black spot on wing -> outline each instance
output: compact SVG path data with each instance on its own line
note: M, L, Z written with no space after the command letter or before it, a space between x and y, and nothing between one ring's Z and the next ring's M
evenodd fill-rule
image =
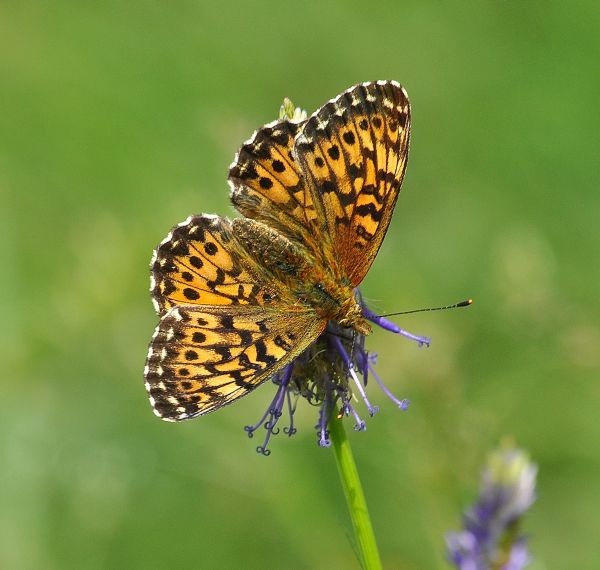
M206 340L206 335L201 332L197 331L192 334L192 338L193 342L200 344L203 344ZM206 323L206 321L203 322Z
M200 295L195 289L189 288L188 289L187 287L183 289L183 293L187 300L195 300L199 299Z
M236 331L240 337L240 341L241 345L246 346L250 345L251 344L253 339L252 332L247 330L238 330Z
M190 264L195 268L199 269L203 267L203 262L200 257L194 256L190 256L189 259Z
M330 158L334 160L338 160L340 156L340 151L338 146L337 145L333 145L327 151Z
M276 358L268 353L266 345L264 341L260 340L255 343L257 355L257 360L258 360L264 363L268 366L272 366L277 362Z
M343 133L342 137L345 143L349 145L353 145L356 141L354 133L352 131L348 131Z
M198 354L196 351L192 350L189 350L185 352L185 359L189 361L193 361L198 359Z
M383 212L382 208L376 208L374 204L370 203L369 204L365 204L357 206L355 210L360 216L370 216L374 221L378 222L381 220Z
M273 168L276 172L280 173L284 172L285 168L284 164L279 160L273 160L272 164Z
M267 177L261 177L259 183L261 188L265 189L266 190L270 189L273 185L273 183L271 179Z
M218 250L218 248L215 243L211 242L206 242L204 245L204 249L207 254L211 256L212 256L216 254Z

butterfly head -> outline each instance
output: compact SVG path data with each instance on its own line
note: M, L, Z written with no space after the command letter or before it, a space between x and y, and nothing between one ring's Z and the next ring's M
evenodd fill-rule
M357 303L353 295L342 305L341 309L334 319L341 326L353 329L358 333L362 335L366 335L371 334L372 330L370 325L363 315L362 307Z
M371 333L371 328L368 322L363 315L362 307L351 286L340 287L328 282L329 287L320 283L316 283L313 287L313 303L318 313L343 327L353 329L360 334L367 335Z

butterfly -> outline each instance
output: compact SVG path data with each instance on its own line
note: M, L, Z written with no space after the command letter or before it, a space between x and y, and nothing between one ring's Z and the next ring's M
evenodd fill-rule
M172 229L155 250L151 262L151 295L160 320L150 344L145 369L146 386L154 413L166 421L185 420L216 410L247 394L296 359L321 336L330 321L363 335L371 331L354 291L371 267L390 222L407 164L410 127L410 104L405 90L395 81L376 81L353 86L322 106L305 121L278 120L261 127L240 149L228 171L232 203L242 216L233 219L207 214L192 216Z

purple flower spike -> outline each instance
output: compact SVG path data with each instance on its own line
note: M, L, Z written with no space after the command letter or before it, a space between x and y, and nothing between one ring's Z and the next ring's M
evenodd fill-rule
M398 334L415 341L421 346L425 345L425 346L429 347L431 342L431 338L424 336L418 336L402 329L392 322L383 317L379 316L371 311L366 305L363 305L363 314L366 319L391 332Z
M482 475L479 501L464 515L464 528L460 531L448 533L446 537L449 559L459 570L486 570L490 568L498 568L502 570L522 570L530 561L525 537L519 534L519 524L522 517L535 500L535 484L537 468L522 450L510 448L497 450L492 454Z

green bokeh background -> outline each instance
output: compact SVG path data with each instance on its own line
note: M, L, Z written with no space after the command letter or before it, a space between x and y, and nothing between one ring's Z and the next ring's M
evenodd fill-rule
M391 389L413 402L407 415L396 410L373 385L368 391L383 412L369 421L367 433L351 435L386 568L444 569L444 531L459 526L460 512L475 496L480 466L503 436L512 436L539 463L539 499L524 523L535 555L534 569L600 568L600 418L599 184L600 10L597 1L369 2L324 1L307 3L100 2L5 2L0 7L0 208L2 411L0 415L0 567L5 568L357 568L349 522L331 451L315 446L315 410L300 404L296 438L276 437L270 458L257 455L241 427L258 419L273 394L271 384L216 414L176 426L158 421L149 408L141 376L148 342L156 321L148 294L148 264L152 250L174 224L197 212L231 214L225 173L237 147L260 125L274 118L284 95L311 110L354 83L377 78L397 79L407 87L414 108L411 160L392 226L362 290L376 311L393 311L474 298L477 304L466 310L399 317L400 326L435 339L429 351L379 330L368 341L380 354L379 370Z

